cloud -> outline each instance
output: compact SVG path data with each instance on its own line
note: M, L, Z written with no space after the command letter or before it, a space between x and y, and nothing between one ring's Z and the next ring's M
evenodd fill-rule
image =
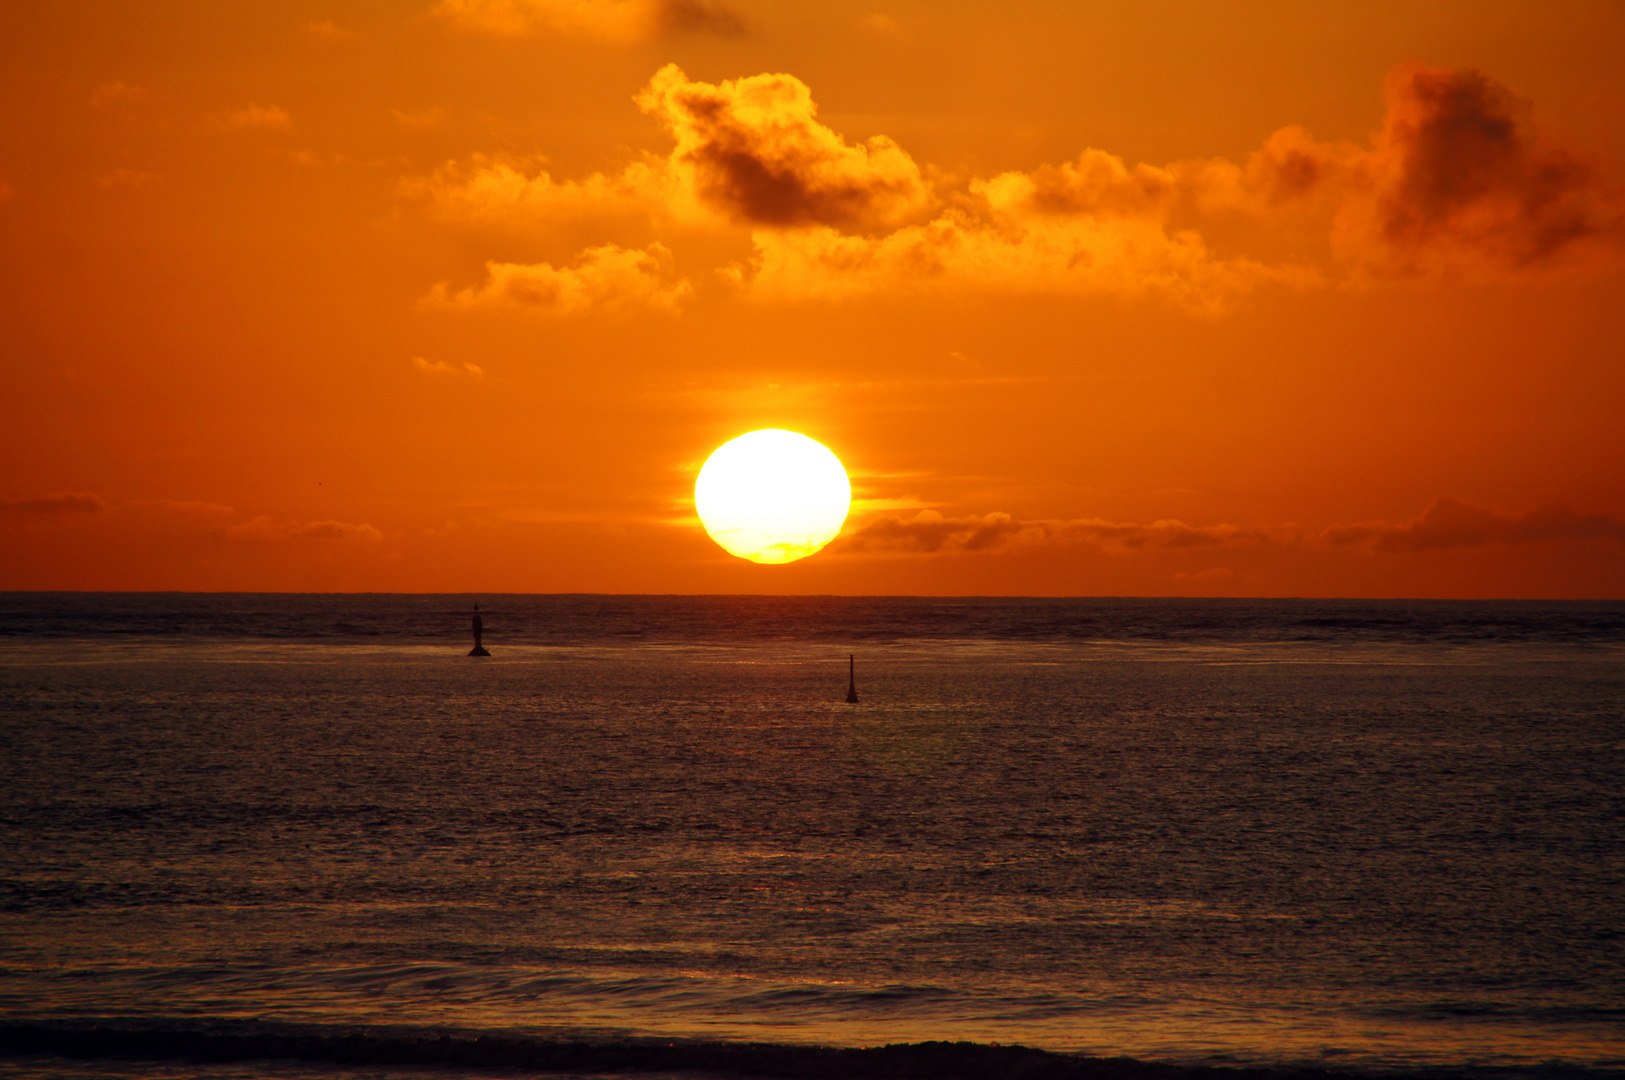
M1419 517L1401 524L1378 522L1333 526L1322 532L1322 538L1333 545L1369 543L1379 550L1400 553L1486 545L1570 541L1609 540L1625 545L1625 519L1601 514L1581 514L1561 505L1547 505L1519 514L1512 514L1442 495Z
M138 85L125 84L122 80L99 85L93 92L89 100L90 107L98 109L121 105L126 106L139 104L154 97L150 90Z
M911 517L899 514L880 514L838 539L830 548L831 552L924 554L946 552L978 552L1013 546L1084 545L1119 553L1155 549L1212 549L1260 546L1296 540L1296 533L1288 528L1246 527L1230 525L1192 526L1178 520L1162 520L1147 524L1122 523L1096 519L1022 521L1002 512L948 519L935 510L923 510Z
M263 514L247 522L225 528L224 534L227 539L240 542L272 542L305 541L375 543L383 539L382 533L369 524L352 524L335 521L291 522L278 522Z
M402 194L423 199L445 220L526 226L598 216L639 216L655 226L742 224L752 229L753 259L724 269L723 276L753 298L773 300L856 297L889 291L1165 294L1194 309L1217 310L1266 281L1302 287L1320 282L1315 270L1218 257L1195 230L1169 228L1170 217L1183 206L1236 204L1244 170L1227 162L1191 162L1164 169L1135 166L1102 151L1085 151L1076 162L969 182L963 191L943 190L895 143L881 135L855 145L819 121L808 85L787 74L764 74L713 84L691 80L674 64L657 72L635 101L661 122L676 144L664 158L647 155L616 174L595 173L581 180L560 181L526 163L476 157L466 164L448 163L430 177L402 181Z
M449 115L448 109L436 106L422 111L413 112L391 109L391 113L399 126L410 129L433 129L442 126Z
M715 84L691 81L674 65L667 65L636 97L637 104L660 121L676 144L665 158L647 155L626 165L618 174L595 173L581 180L560 181L530 163L475 155L467 164L449 162L429 177L404 179L399 188L404 196L429 201L438 216L448 220L523 225L607 215L637 215L658 224L717 224L735 222L781 229L825 225L847 230L885 229L922 215L935 196L917 164L889 139L878 137L853 145L818 121L808 86L789 75L761 75Z
M656 24L658 33L664 36L691 34L709 34L726 38L744 37L749 28L740 14L723 5L702 0L665 0L654 5L657 11Z
M878 515L859 528L840 537L829 550L845 552L906 552L933 553L943 551L977 551L1004 545L1028 532L1028 541L1045 539L1043 524L1025 526L1007 514L998 512L980 516L946 518L935 510L923 510L911 517L900 515Z
M658 235L669 226L749 228L753 255L717 272L747 297L770 301L855 298L892 292L955 295L989 292L1163 296L1194 311L1222 312L1259 287L1312 288L1406 276L1523 273L1618 249L1625 238L1625 195L1593 164L1537 135L1511 93L1478 72L1405 65L1389 76L1386 117L1367 144L1319 142L1298 125L1280 128L1244 161L1192 159L1159 166L1130 163L1101 149L1086 149L1070 162L962 179L924 167L884 134L853 144L820 121L810 88L791 74L767 73L712 84L689 79L677 65L666 65L634 99L660 122L676 144L665 157L647 154L616 172L560 181L532 163L477 158L401 184L402 193L424 199L446 220L532 226L607 215L640 218ZM1299 239L1319 229L1330 245L1309 244L1302 259L1247 257L1249 238L1277 251L1273 233ZM1223 250L1207 238L1222 224Z
M1181 571L1174 574L1174 578L1180 581L1203 582L1227 582L1235 579L1236 575L1234 571L1228 567L1218 566L1191 573Z
M223 114L218 118L222 128L233 129L291 130L293 122L288 113L276 106L262 106L254 102L242 108Z
M1334 210L1330 239L1338 259L1359 270L1389 276L1470 271L1519 271L1559 262L1598 249L1617 250L1625 236L1625 195L1595 164L1541 136L1528 120L1528 110L1507 89L1479 72L1405 64L1389 73L1386 115L1369 148L1317 143L1298 127L1280 129L1248 162L1237 197L1274 208L1306 199L1326 199Z
M901 41L908 41L909 37L895 19L883 13L872 13L859 20L859 26L866 32L877 37L891 38Z
M0 500L0 510L29 514L52 515L98 513L106 509L107 504L100 496L92 493L57 493L36 498L16 500Z
M1101 150L1087 149L1073 162L968 182L971 201L961 201L931 222L862 237L823 232L754 231L755 259L727 273L755 295L774 298L851 296L891 289L1065 291L1168 295L1194 309L1222 310L1237 296L1268 282L1306 288L1329 280L1329 269L1218 256L1193 226L1241 215L1268 229L1306 207L1321 207L1340 268L1358 275L1523 271L1601 249L1617 251L1625 235L1625 197L1593 164L1540 138L1527 123L1509 92L1479 73L1405 65L1389 76L1387 116L1369 148L1316 142L1299 126L1280 128L1243 165L1222 159L1188 160L1161 167L1134 165Z
M809 87L791 75L765 74L713 84L692 81L675 65L666 65L635 98L641 109L658 119L676 144L665 158L648 155L627 165L618 175L596 173L580 181L556 181L544 168L529 173L526 162L475 156L467 165L451 162L429 177L402 180L402 195L428 200L443 219L479 222L537 223L608 214L631 214L666 223L734 222L780 228L826 225L846 230L886 229L920 216L934 200L932 189L914 160L884 135L853 145L818 120Z
M698 198L738 221L776 227L826 225L844 228L878 228L899 223L927 207L933 196L916 163L888 137L876 135L860 145L848 144L840 135L816 120L816 106L807 85L789 74L765 74L713 84L692 81L675 65L666 65L635 99L644 110L658 119L677 143L668 160L687 172Z
M330 47L358 36L352 31L343 29L330 19L324 20L311 20L306 27L306 33L315 42L320 45Z
M413 366L425 375L433 377L453 377L466 376L476 378L484 378L485 371L477 365L465 362L457 366L445 361L430 361L420 356L413 356L412 361Z
M120 188L139 188L158 183L161 178L155 174L124 168L120 168L95 179L96 186L109 189Z
M673 312L693 293L689 281L675 275L670 252L657 242L642 250L606 245L585 250L574 267L554 267L549 264L486 263L487 279L483 285L452 293L447 283L438 284L420 303L425 307L460 311L508 309L546 316L574 315L594 310L617 312L640 307Z
M827 550L846 554L949 554L1056 545L1084 546L1119 555L1148 551L1221 551L1241 549L1368 546L1383 552L1408 553L1483 545L1602 541L1625 545L1625 518L1602 514L1583 514L1561 505L1547 505L1522 513L1508 513L1442 495L1418 518L1399 524L1378 521L1329 527L1315 534L1294 525L1243 526L1227 524L1197 526L1171 519L1142 524L1093 519L1019 519L1002 512L951 518L929 509L910 515L903 513L879 513L839 537ZM1231 571L1216 567L1189 578L1225 576Z
M624 44L700 33L731 39L746 34L747 27L744 18L728 6L709 0L442 0L432 11L462 28L505 36L524 36L551 32L595 38Z
M1543 142L1528 126L1510 92L1477 72L1405 66L1389 76L1389 111L1372 155L1358 164L1376 178L1369 213L1348 214L1342 224L1344 243L1380 242L1393 269L1416 270L1438 260L1482 259L1514 268L1549 262L1592 241L1621 239L1625 210L1618 190L1611 190L1595 168L1560 147Z
M1222 311L1239 295L1269 281L1298 287L1320 281L1315 270L1299 267L1273 267L1259 262L1215 257L1195 231L1166 232L1157 221L1077 216L1045 221L1004 214L988 220L953 210L926 225L907 227L879 237L847 236L830 229L752 233L755 253L750 265L727 268L722 274L756 298L776 300L860 297L884 292L1108 294L1130 297L1159 292L1194 310Z
M627 215L665 219L695 219L701 212L688 190L672 176L665 160L647 159L630 163L617 177L596 173L580 181L557 181L544 169L527 176L524 163L477 155L466 164L449 162L430 176L402 179L399 190L403 196L427 201L443 220L525 226L595 216Z
M233 507L201 501L161 499L163 500L131 500L122 505L128 508L141 511L155 511L193 516L217 516L228 515L235 512Z

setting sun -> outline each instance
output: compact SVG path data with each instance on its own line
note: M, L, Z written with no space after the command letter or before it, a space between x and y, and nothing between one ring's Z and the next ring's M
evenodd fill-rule
M764 429L741 435L714 451L702 468L695 484L695 508L709 535L729 553L757 563L777 564L795 561L817 552L839 533L850 508L851 488L845 469L833 452L807 436L781 429Z

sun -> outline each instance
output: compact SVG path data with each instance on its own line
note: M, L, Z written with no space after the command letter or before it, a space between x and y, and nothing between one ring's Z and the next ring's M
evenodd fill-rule
M816 553L838 534L850 509L851 486L843 465L827 447L804 435L783 429L763 429L744 434L720 446L705 462L695 484L695 508L709 535L731 554L758 563L782 565Z

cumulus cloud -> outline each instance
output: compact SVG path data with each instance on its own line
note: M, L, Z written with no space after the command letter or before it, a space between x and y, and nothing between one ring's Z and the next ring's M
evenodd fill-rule
M1371 186L1367 199L1357 199L1342 216L1337 237L1346 247L1380 247L1390 269L1422 270L1432 263L1482 259L1514 268L1548 262L1595 241L1618 242L1625 219L1625 203L1591 164L1535 135L1509 91L1479 73L1408 66L1395 70L1388 84L1389 111L1372 153L1354 162Z
M934 200L933 190L912 158L882 135L854 145L818 120L809 87L791 75L766 74L712 84L690 80L676 65L667 65L635 98L667 130L676 144L666 157L646 156L630 163L618 174L595 173L581 180L556 181L546 169L528 169L526 162L476 156L466 164L450 162L430 177L402 181L402 194L427 200L442 218L480 222L541 222L620 214L645 216L659 223L729 221L778 229L824 225L847 231L891 228L920 215Z
M1323 200L1332 210L1331 240L1338 259L1357 270L1390 276L1433 272L1518 271L1562 261L1600 248L1617 249L1625 235L1625 195L1595 164L1543 137L1529 121L1529 110L1504 87L1475 70L1436 69L1408 63L1394 70L1387 80L1387 114L1368 146L1318 143L1299 127L1282 128L1236 173L1231 202L1271 210L1307 200Z
M262 106L256 103L251 103L245 107L222 114L218 119L221 126L230 129L291 130L293 122L289 114L278 106Z
M522 226L600 216L629 215L663 220L696 218L700 213L688 189L673 177L666 161L651 158L630 163L617 176L595 173L581 180L556 181L544 168L528 173L525 162L476 155L467 163L449 162L430 176L404 179L399 186L402 195L428 202L436 216L446 220Z
M876 136L856 146L816 120L816 106L807 85L789 74L765 74L710 84L691 80L674 64L659 70L636 100L645 111L658 119L677 143L668 160L675 166L690 171L692 186L701 199L739 221L776 227L823 225L860 229L895 225L929 205L933 193L912 158L886 136Z
M1133 164L1103 150L1086 149L1071 161L987 177L958 179L925 168L883 134L855 144L820 121L810 88L791 74L762 74L714 83L695 81L668 64L635 98L664 127L675 144L666 156L645 155L616 173L562 181L530 163L476 158L401 185L448 220L535 225L609 214L636 217L652 227L734 224L751 230L753 257L718 272L747 296L767 300L834 299L888 292L1000 292L1166 296L1193 310L1220 312L1260 285L1314 288L1331 282L1432 273L1518 273L1619 247L1625 236L1625 195L1595 165L1537 135L1513 95L1478 72L1406 65L1390 75L1386 118L1367 144L1319 142L1300 126L1281 127L1244 161L1193 159L1160 166ZM1301 233L1307 222L1325 230L1334 258L1326 264L1318 248L1305 261L1248 259L1240 223ZM1220 251L1202 234L1220 221L1231 248Z
M1263 282L1311 287L1333 273L1302 265L1276 265L1216 255L1194 228L1175 228L1173 221L1199 224L1220 215L1249 217L1265 227L1309 205L1325 211L1336 260L1355 275L1519 271L1601 249L1617 250L1625 236L1625 197L1594 165L1538 137L1509 92L1479 73L1406 65L1389 77L1387 115L1369 147L1318 142L1298 126L1277 130L1243 165L1221 159L1182 161L1163 167L1134 165L1101 150L1086 150L1073 162L968 182L974 201L954 206L932 221L860 238L829 229L796 233L756 229L754 262L728 272L756 295L775 297L860 295L888 288L1163 293L1193 308L1216 310Z
M637 98L644 109L659 118L677 143L666 165L699 202L752 229L754 259L726 269L723 276L755 297L766 299L842 298L892 291L985 291L1167 295L1195 309L1218 309L1264 281L1303 286L1319 280L1313 270L1217 257L1195 230L1170 228L1170 218L1180 206L1233 201L1242 169L1225 163L1190 163L1165 169L1136 166L1101 151L1086 151L1075 163L969 181L965 191L940 190L909 155L883 135L856 146L818 122L810 88L790 75L761 75L712 85L689 80L676 66L667 66Z
M723 276L762 299L844 298L896 291L941 292L1103 293L1127 297L1159 292L1195 310L1221 311L1238 295L1266 282L1305 286L1319 280L1314 270L1215 257L1195 231L1168 232L1156 221L1080 216L1044 221L1001 216L991 221L952 211L925 225L908 227L877 237L843 235L831 229L754 233L755 256L749 265L726 269Z
M743 17L729 7L714 0L441 0L433 12L462 28L505 36L523 36L551 32L590 37L619 44L692 34L707 34L727 38L743 36L747 28Z
M353 524L335 521L280 522L263 515L243 523L226 528L223 533L228 540L243 542L271 542L304 541L367 543L376 543L382 540L382 533L369 524Z
M1333 545L1368 544L1387 552L1411 552L1493 544L1522 544L1539 542L1609 540L1625 545L1625 519L1603 514L1582 514L1562 505L1545 505L1523 513L1509 513L1442 495L1418 518L1399 524L1379 522L1331 526L1321 536Z
M106 502L96 493L57 493L39 497L16 500L0 500L0 510L29 514L48 515L66 515L99 513L107 508Z
M1154 549L1174 549L1256 547L1275 542L1292 542L1296 535L1289 529L1227 525L1193 526L1177 520L1161 520L1148 524L1112 522L1103 519L1051 520L1020 520L1002 512L951 518L929 509L913 514L880 514L838 539L829 550L853 553L901 553L977 552L1012 546L1085 545L1108 551L1127 552Z
M544 316L576 315L592 310L615 312L639 308L673 311L693 293L689 281L676 275L669 250L657 243L641 250L606 245L585 250L573 267L555 267L550 264L486 263L487 281L453 293L447 283L438 284L421 302L424 307L462 311L485 310L517 310Z

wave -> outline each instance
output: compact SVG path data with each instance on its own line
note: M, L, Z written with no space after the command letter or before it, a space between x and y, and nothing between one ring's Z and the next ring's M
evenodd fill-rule
M902 642L1023 642L1391 644L1428 642L1461 645L1500 643L1625 644L1625 604L1615 601L1414 601L1076 598L1018 598L491 595L479 597L489 641L505 645L624 645L785 642L867 644ZM467 638L474 597L430 594L306 594L16 593L0 593L0 639L199 640L380 644L460 644Z
M856 1048L670 1039L551 1037L463 1030L337 1027L222 1020L198 1021L155 1018L114 1024L76 1021L0 1022L0 1056L50 1055L77 1060L129 1059L213 1063L290 1060L341 1066L483 1069L528 1073L698 1073L713 1077L868 1080L1210 1080L1356 1080L1361 1077L1408 1077L1414 1080L1588 1080L1625 1075L1625 1070L1552 1064L1523 1067L1464 1067L1379 1071L1298 1066L1240 1067L1221 1064L1182 1064L1064 1054L1020 1046L939 1041Z

